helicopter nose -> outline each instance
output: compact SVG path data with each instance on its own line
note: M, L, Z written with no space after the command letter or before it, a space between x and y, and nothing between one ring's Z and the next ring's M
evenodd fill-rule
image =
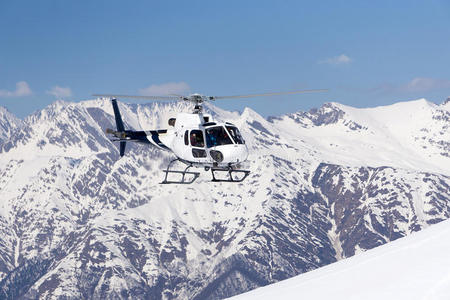
M246 160L248 156L248 150L246 146L247 145L234 145L233 154L231 158L230 156L230 160L238 163Z
M218 163L226 164L230 164L240 163L246 160L248 156L248 150L245 145L239 144L241 145L225 145L217 147L213 150L210 150L210 155L213 160Z

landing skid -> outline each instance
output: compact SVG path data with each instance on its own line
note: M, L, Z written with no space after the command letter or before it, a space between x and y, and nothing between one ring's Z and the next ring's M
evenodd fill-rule
M163 170L165 173L165 177L161 184L190 184L194 182L198 178L200 174L199 172L192 172L188 171L193 165L186 162L177 158L173 160L168 164L167 169ZM241 182L250 174L250 170L243 170L228 168L223 168L213 167L210 168L212 176L212 182ZM172 165L177 161L180 161L189 165L183 170L171 170ZM168 180L169 174L181 174L181 180ZM215 172L226 172L228 173L226 178L216 178ZM240 176L232 176L238 174L244 174ZM210 167L205 167L206 172Z
M188 165L183 171L179 170L170 170L171 165L175 162L180 160L178 159L173 159L169 164L166 170L162 171L165 172L165 177L161 184L190 184L192 183L199 177L200 173L198 172L188 172L188 169L193 166L192 165ZM177 181L169 180L167 179L169 174L181 174L181 180ZM190 179L191 180L186 180L186 175L189 175Z
M250 170L243 170L228 168L211 168L212 180L214 182L241 182L250 174ZM217 179L214 172L227 172L228 174L228 178L221 179ZM240 178L233 177L233 174L239 174L237 173L245 174Z

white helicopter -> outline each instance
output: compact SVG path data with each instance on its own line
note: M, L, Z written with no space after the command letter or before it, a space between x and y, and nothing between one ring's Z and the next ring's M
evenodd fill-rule
M207 171L211 170L212 181L231 182L241 182L250 174L249 170L239 169L240 164L248 158L248 149L238 128L230 122L220 123L213 121L210 115L203 114L202 103L206 101L213 101L221 99L246 98L261 96L268 96L314 92L321 92L326 90L319 90L308 90L258 94L227 96L206 96L198 94L192 94L188 96L177 95L161 96L138 96L103 94L94 94L93 96L111 99L116 122L117 130L106 129L106 133L113 136L112 141L120 141L120 156L122 157L125 153L126 142L135 142L149 144L163 150L171 152L177 157L168 164L162 184L176 183L181 184L191 184L199 177L200 173L187 171L192 167L202 167ZM195 103L193 113L178 113L176 117L168 120L169 129L161 129L142 131L125 130L116 98L136 98L152 100L181 100ZM188 166L183 170L171 170L172 166L177 160ZM181 180L168 180L168 174L181 174ZM215 172L227 172L228 176L224 178L216 178Z

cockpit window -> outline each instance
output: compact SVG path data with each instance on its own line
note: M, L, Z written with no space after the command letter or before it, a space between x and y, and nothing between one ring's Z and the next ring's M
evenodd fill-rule
M241 135L237 127L231 126L226 126L227 129L229 134L233 139L236 144L244 144L244 140Z
M190 135L190 141L192 146L197 147L204 147L204 145L203 132L200 130L191 130Z
M206 131L206 140L207 146L208 148L222 145L233 144L224 127L222 126L215 126L217 127L208 128L204 131Z

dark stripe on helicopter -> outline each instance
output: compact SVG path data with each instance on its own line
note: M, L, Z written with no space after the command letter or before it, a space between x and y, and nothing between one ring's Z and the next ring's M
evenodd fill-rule
M120 132L116 132L119 136L115 135L120 139L117 139L117 141L129 142L133 141L134 142L149 144L152 144L161 148L165 150L170 150L167 146L162 143L159 138L159 134L162 134L167 133L167 130L163 130L141 131L131 131L125 130L127 131ZM151 136L151 141L149 138L150 134Z
M127 130L123 132L124 134L124 138L120 140L129 141L133 141L143 143L150 143L147 138L147 135L145 131L131 131Z
M166 130L152 130L151 132L150 130L151 137L154 143L160 147L164 149L169 150L169 148L161 142L159 138L159 134L165 133L168 131Z

